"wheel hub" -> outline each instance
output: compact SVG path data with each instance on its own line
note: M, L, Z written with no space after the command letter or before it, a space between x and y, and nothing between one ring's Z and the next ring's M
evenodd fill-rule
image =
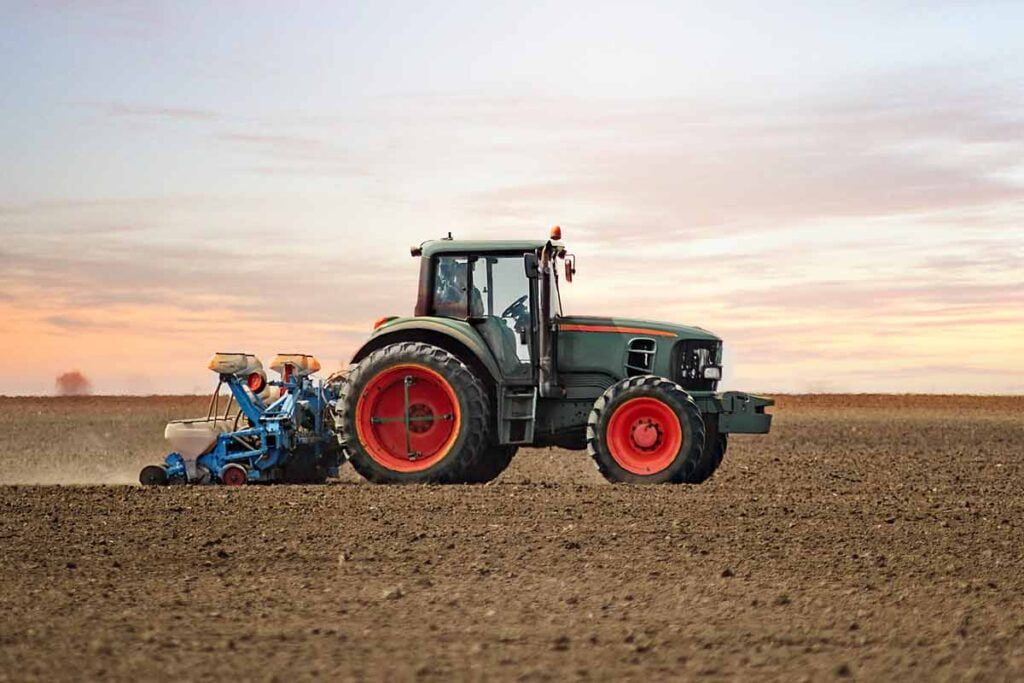
M229 486L242 486L247 483L248 477L245 469L237 464L228 464L220 474L222 484Z
M409 411L410 422L409 427L409 431L417 434L421 434L427 431L432 427L434 418L434 413L430 406L423 403L417 403L410 406Z
M662 432L660 426L656 421L649 418L642 418L635 421L630 430L630 439L637 448L643 451L652 451L657 449L661 442L662 438Z

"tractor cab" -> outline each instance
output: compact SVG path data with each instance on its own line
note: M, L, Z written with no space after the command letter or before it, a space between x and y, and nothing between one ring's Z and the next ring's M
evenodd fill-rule
M412 252L422 258L416 316L440 318L465 322L483 339L504 380L510 384L533 385L537 380L538 369L542 367L542 351L549 346L553 322L562 314L556 260L567 257L559 228L555 228L549 240L484 241L444 239L426 242ZM571 257L565 261L566 274L570 279L573 267Z

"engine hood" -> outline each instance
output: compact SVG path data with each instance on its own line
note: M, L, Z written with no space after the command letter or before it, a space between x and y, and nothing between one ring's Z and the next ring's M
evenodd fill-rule
M711 332L695 326L678 325L669 323L637 319L599 316L562 316L557 319L558 328L563 331L620 333L625 335L638 336L648 335L659 337L667 337L672 336L684 339L714 340L721 341L719 337Z

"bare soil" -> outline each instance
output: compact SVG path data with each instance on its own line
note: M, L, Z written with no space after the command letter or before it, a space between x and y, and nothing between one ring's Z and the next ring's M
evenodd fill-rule
M0 399L0 632L0 679L384 679L637 679L683 677L775 679L1021 679L1024 675L1024 403L1020 398L805 396L781 398L771 436L734 438L722 469L708 484L695 487L630 487L605 484L582 452L522 450L507 473L492 485L472 487L380 487L359 482L352 474L329 486L153 489L108 484L133 481L139 465L160 458L163 421L206 412L202 398ZM108 485L40 486L29 483L96 482Z

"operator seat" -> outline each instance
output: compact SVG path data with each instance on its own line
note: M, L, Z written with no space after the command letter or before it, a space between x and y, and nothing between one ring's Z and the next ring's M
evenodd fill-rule
M503 373L507 376L514 376L529 368L528 364L521 363L518 356L516 334L505 322L503 318L495 316L487 316L478 324L477 328L494 354Z

